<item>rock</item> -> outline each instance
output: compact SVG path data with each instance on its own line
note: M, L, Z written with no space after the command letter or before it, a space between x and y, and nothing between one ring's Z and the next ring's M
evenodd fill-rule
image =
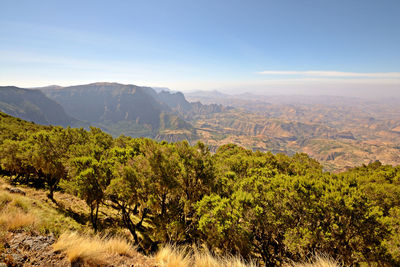
M7 241L8 247L7 249L6 246L0 255L0 263L4 262L8 266L15 266L13 267L22 266L55 266L66 267L71 265L63 253L53 251L52 245L55 241L54 235L44 235L28 234L24 231L19 233L12 233ZM1 264L0 267L4 267Z
M14 188L6 187L6 191L7 190L11 193L26 195L26 193L20 189L18 188Z
M22 266L25 261L26 261L27 257L20 254L11 254L12 258L13 258L14 262L17 266Z
M51 246L55 241L53 236L29 236L25 238L26 239L20 241L18 245L26 249L35 251L39 251L44 249L47 247Z

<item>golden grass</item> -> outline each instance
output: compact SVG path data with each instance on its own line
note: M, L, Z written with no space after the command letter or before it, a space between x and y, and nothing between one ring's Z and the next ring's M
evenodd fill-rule
M132 244L128 243L125 239L112 237L114 238L104 239L102 240L105 241L105 248L109 253L114 254L123 255L127 256L132 257L136 252L133 248Z
M65 233L60 236L58 240L53 246L56 251L61 251L65 252L70 262L79 262L90 265L100 265L105 263L108 256L113 255L123 255L132 257L136 252L132 245L122 238L107 238L96 236L80 235L74 231L69 233Z
M181 247L177 247L170 245L166 245L156 253L154 257L157 263L158 263L163 267L186 267L193 266L192 263L192 259L186 248Z
M342 266L340 263L327 257L321 256L315 256L313 259L307 262L303 263L288 263L285 265L283 266L288 267L338 267Z
M191 266L198 267L253 267L257 266L252 262L248 263L244 262L241 258L233 256L221 257L214 256L208 251L200 251L196 249L191 252L189 248L175 247L176 246L167 245L158 251L158 252L154 257L161 267L187 267Z
M0 227L4 230L9 231L13 231L25 228L33 229L35 227L39 225L39 221L37 217L33 214L28 212L29 210L29 206L25 199L21 196L13 195L7 192L0 192Z
M251 262L244 262L241 258L233 256L217 257L216 257L212 255L208 252L204 252L200 253L195 253L194 256L194 266L199 267L209 267L213 266L218 267L254 267L257 265Z
M245 262L242 258L234 256L229 256L221 257L213 255L208 251L200 251L197 249L193 250L187 247L179 247L168 245L158 251L154 256L155 261L162 267L212 267L254 267L259 266L253 262ZM321 256L315 256L312 260L302 263L287 263L283 265L286 267L339 267L343 265L327 257Z
M0 195L0 210L1 210L7 206L13 199L11 195L9 193L3 192Z
M8 231L12 231L29 227L34 227L36 226L38 222L37 217L32 214L18 211L16 212L4 212L0 214L0 226L4 229Z
M20 227L25 228L24 224L28 224L30 220L34 224L28 225L30 230L35 230L43 233L47 233L51 232L57 236L66 231L81 231L87 227L79 223L65 213L52 202L47 199L46 192L43 190L38 190L31 188L22 188L26 195L12 194L4 189L10 186L3 177L0 177L0 219L3 224L10 224L10 230L15 230ZM21 225L18 227L18 221L21 221Z

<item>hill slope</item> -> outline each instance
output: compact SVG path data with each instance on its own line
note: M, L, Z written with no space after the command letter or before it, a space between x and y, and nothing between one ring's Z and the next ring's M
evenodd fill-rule
M250 151L232 144L222 146L212 155L203 143L190 146L187 142L169 143L140 138L121 137L113 138L98 129L89 130L35 125L4 114L0 122L0 174L13 183L26 186L21 194L36 198L32 203L24 197L13 198L10 194L20 193L17 188L10 188L8 193L2 193L0 183L0 239L0 263L11 258L25 263L25 250L44 239L55 241L53 236L28 236L33 232L58 234L67 228L78 231L91 225L103 238L71 233L61 235L54 248L66 254L71 263L85 263L102 264L98 260L108 252L136 255L130 244L135 244L145 253L152 254L167 243L186 244L202 244L214 254L227 253L258 261L260 265L279 266L287 260L299 261L318 251L341 261L350 266L360 263L383 266L399 266L399 238L400 168L375 162L337 174L322 173L322 165L305 154L285 155ZM112 233L124 236L129 242L115 251L108 241ZM49 189L48 199L44 190L30 189L29 186ZM56 255L47 247L42 252L47 255ZM35 262L41 253L31 251ZM192 261L185 266L203 266ZM113 266L123 266L112 259ZM30 230L21 236L19 230ZM210 266L233 266L228 264Z

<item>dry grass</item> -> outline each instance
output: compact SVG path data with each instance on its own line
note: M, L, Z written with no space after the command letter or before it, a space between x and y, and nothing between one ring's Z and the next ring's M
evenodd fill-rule
M239 257L231 256L220 257L212 255L209 251L200 251L196 249L193 250L189 248L167 245L161 249L154 257L159 266L164 267L214 267L254 267L259 266L252 262L246 262ZM311 260L304 263L286 263L284 267L339 267L343 265L327 257L320 256L316 256Z
M186 267L193 266L192 263L192 259L186 248L167 245L158 251L156 255L154 257L157 263L158 263L163 267Z
M192 252L190 252L190 249L168 245L159 250L159 251L154 257L161 267L187 267L191 266L198 267L253 267L257 266L253 263L248 263L244 262L241 258L232 256L224 257L218 257L214 256L208 251L199 251L196 249Z
M0 216L4 224L8 224L7 220L13 225L12 221L17 221L21 218L21 222L28 222L30 217L31 219L36 218L31 226L30 224L29 229L46 234L51 232L57 236L66 231L82 231L87 227L77 221L51 201L49 201L46 195L46 191L25 187L18 187L26 193L25 195L11 193L6 190L7 187L14 187L7 183L6 179L0 176ZM75 203L79 208L77 201L71 201L73 206ZM65 200L66 202L75 197L71 196L70 199ZM64 195L60 195L62 198Z
M209 267L213 266L220 267L254 267L257 265L249 261L248 263L244 262L241 258L233 256L221 257L216 257L212 255L208 252L205 252L201 253L195 253L194 256L194 265L197 267Z
M12 195L6 192L0 192L0 227L4 230L9 231L13 231L21 229L33 229L39 225L39 221L35 215L29 212L29 206L23 197L16 195Z
M11 195L9 193L3 192L0 195L0 210L4 209L13 199Z
M307 262L303 263L289 263L283 266L288 267L338 267L342 266L340 263L327 257L323 256L315 256L313 259Z
M4 229L8 231L14 231L20 229L31 227L34 228L36 224L37 225L38 221L36 217L32 214L31 214L18 211L16 212L11 212L13 213L5 212L0 214L0 226Z
M95 236L80 235L75 232L71 232L62 234L54 245L54 249L57 251L61 251L65 252L68 258L71 263L78 262L89 265L98 265L105 264L107 258L111 255L123 255L131 257L137 253L135 249L125 240L121 238L106 238Z
M136 250L134 250L132 244L128 243L125 239L112 237L114 238L112 238L107 239L102 241L105 241L105 250L112 254L124 255L130 257L132 257L135 253L136 255Z

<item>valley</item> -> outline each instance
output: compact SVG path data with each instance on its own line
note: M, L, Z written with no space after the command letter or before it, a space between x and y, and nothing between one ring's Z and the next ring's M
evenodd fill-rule
M199 115L193 120L193 124L198 132L201 140L215 148L224 144L234 143L250 149L291 155L300 152L306 153L322 163L326 171L342 171L352 167L373 162L378 160L386 164L398 165L400 161L400 134L399 130L400 122L400 109L398 105L399 101L395 99L374 101L366 99L326 96L258 96L249 94L232 96L216 92L199 92L186 95L189 101L199 101L206 104L218 104L229 105L234 108L226 112L209 115Z

